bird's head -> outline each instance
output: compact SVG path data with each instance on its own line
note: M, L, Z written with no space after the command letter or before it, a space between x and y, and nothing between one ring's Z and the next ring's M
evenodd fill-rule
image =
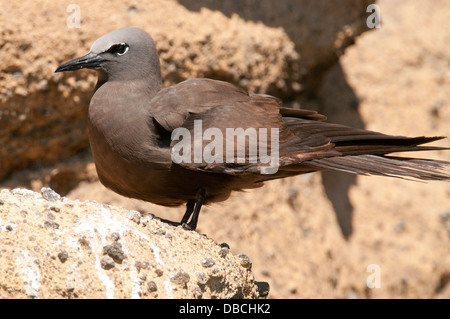
M104 35L95 41L88 54L65 63L58 67L54 72L73 71L85 68L97 70L102 78L106 81L130 81L143 78L154 78L161 79L159 58L153 40L144 30L134 27L128 27L115 30Z

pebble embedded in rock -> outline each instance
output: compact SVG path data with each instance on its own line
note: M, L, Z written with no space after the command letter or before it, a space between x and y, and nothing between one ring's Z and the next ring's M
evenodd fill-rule
M61 198L61 196L53 190L52 189L47 187L42 187L44 188L41 188L42 197L47 200L52 202L57 200Z
M120 243L116 242L115 242L111 244L103 247L103 252L114 260L115 262L120 263L126 258L126 256L122 249L122 245Z
M22 196L28 198L33 198L38 199L40 196L41 195L30 190L21 188L16 188L11 190L11 193L14 195Z
M103 269L108 270L115 267L115 265L114 261L110 256L106 255L104 256L102 256L100 260L100 265Z
M8 221L5 225L5 227L4 225L5 230L9 231L13 231L17 229L17 225L15 223Z
M51 209L50 210L54 211L55 212L60 212L61 209L58 207L53 206L49 208Z
M90 244L88 240L89 239L87 239L83 237L84 238L80 238L78 241L81 246L88 249L91 249Z
M44 221L44 225L48 228L59 229L59 224L55 222L49 220L45 220L47 221Z
M201 285L205 285L207 283L208 279L206 275L202 272L197 272L196 275L197 283Z
M120 234L118 232L115 232L111 233L111 239L114 241L118 241L120 238Z
M226 255L228 254L229 251L229 248L225 247L221 247L221 248L219 252L219 256L223 258L227 256Z
M128 219L129 219L137 223L138 224L139 224L142 216L141 217L141 213L135 210L130 210L128 214Z
M209 257L205 258L204 257L201 261L201 265L206 268L213 267L211 266L215 265L215 260L213 258Z
M68 259L68 255L67 251L63 250L59 252L57 256L58 256L59 260L63 263Z
M148 286L148 290L149 292L153 292L157 291L157 286L155 282L153 281L149 281L147 285Z
M170 276L170 281L176 284L177 284L181 285L186 284L189 282L190 278L189 274L182 270L176 272Z
M239 258L241 266L244 266L242 267L251 269L252 264L249 257L248 256L244 254L241 254L237 256Z
M255 285L257 286L257 289L259 296L260 299L264 299L268 296L270 289L269 283L265 282L259 282L255 281Z
M143 274L140 274L138 278L143 282L147 280L147 276L144 272Z
M149 233L159 235L164 235L166 234L166 230L162 229L157 229L159 230L153 230Z
M196 287L192 292L194 298L199 299L201 299L203 295L202 290L198 287Z
M224 277L223 276L223 272L221 268L219 267L217 267L211 270L213 271L210 272L210 276L216 278Z

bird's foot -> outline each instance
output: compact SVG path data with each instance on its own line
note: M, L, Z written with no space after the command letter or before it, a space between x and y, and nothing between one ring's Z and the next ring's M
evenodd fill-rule
M195 231L196 227L190 221L189 223L183 222L178 222L172 221L167 219L157 218L157 220L175 227L181 226L184 230L193 231Z
M192 227L194 226L190 223L181 223L182 228L189 231L195 231L195 227Z

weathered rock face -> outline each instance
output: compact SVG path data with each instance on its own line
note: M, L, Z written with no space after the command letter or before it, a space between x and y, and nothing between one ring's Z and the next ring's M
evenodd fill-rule
M51 1L32 1L16 2L1 0L0 25L0 59L2 66L0 73L0 153L0 179L12 171L34 163L49 162L65 159L88 147L86 127L87 108L96 80L95 72L84 70L69 74L53 74L54 69L62 62L86 54L94 40L108 31L125 26L138 26L148 31L155 39L160 56L165 86L193 77L208 77L230 81L252 91L274 94L285 99L291 99L306 91L315 90L316 83L323 73L316 71L328 69L346 45L353 42L354 37L365 30L363 26L366 1L350 0L338 3L326 2L298 1L280 4L276 1L199 1L155 1L138 3L134 1L109 1L107 6L102 2L78 1L80 28L70 28L76 9L67 3Z
M362 33L369 30L366 24L368 15L367 6L375 2L370 0L356 1L312 1L308 0L288 1L265 0L222 1L214 0L178 0L187 8L194 11L200 11L206 8L219 11L230 17L238 16L247 21L259 22L270 28L281 28L295 45L295 50L301 57L289 71L289 81L280 77L268 91L269 94L276 94L283 98L292 98L292 94L297 95L296 88L303 93L315 95L323 75L337 60L347 46L354 43L355 38ZM264 41L265 35L261 33L260 38Z
M59 195L49 188L42 188L42 194L23 189L5 190L0 191L0 299L9 298L259 298L261 283L255 283L251 270L251 264L243 262L244 256L233 256L226 244L220 245L205 236L163 223L149 216L142 216L139 212L93 202L73 201Z

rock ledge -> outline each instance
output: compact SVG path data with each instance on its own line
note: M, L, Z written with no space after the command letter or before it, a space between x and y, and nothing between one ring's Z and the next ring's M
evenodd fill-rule
M62 197L49 188L42 188L42 194L25 189L1 190L0 198L0 298L258 298L267 294L267 286L255 281L250 268L242 266L241 257L235 256L229 251L227 244L219 244L203 235L166 224L149 215L143 216L138 212L90 201L81 202Z

